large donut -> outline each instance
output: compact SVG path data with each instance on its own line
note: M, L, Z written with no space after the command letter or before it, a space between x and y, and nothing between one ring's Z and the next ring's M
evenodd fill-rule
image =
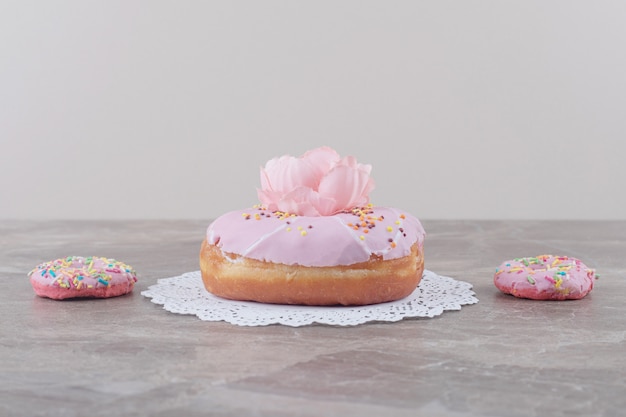
M565 256L542 255L535 257L518 258L503 262L496 270L494 277L494 285L503 292L521 298L526 298L538 300L557 300L580 299L586 296L593 288L595 276L595 271L589 268L578 259Z
M131 292L137 279L134 269L128 265L115 260L101 257L91 257L69 256L40 264L29 272L31 285L37 295L58 300L70 298L107 298L121 295Z
M250 210L233 211L222 216L209 225L200 253L200 264L203 281L207 291L224 298L272 303L314 305L365 305L395 300L408 296L420 282L424 267L423 246L424 230L418 219L394 208L374 207L363 207L345 211L332 216L297 216L257 207Z

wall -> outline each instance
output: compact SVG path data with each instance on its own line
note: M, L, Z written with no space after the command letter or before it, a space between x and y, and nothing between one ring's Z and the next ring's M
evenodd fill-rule
M371 197L375 204L401 207L423 218L626 219L625 166L626 144L626 1L480 1L324 1L306 2L280 1L217 2L203 1L8 1L0 4L0 218L19 219L213 218L225 211L255 205L260 166L272 157L288 153L294 155L324 144L372 165L377 187Z

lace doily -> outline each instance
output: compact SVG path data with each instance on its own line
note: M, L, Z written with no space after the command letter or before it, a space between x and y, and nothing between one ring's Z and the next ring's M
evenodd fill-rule
M447 310L460 310L462 305L473 304L478 302L471 284L448 277L438 275L426 269L420 284L412 294L405 298L397 301L365 306L352 306L346 307L338 306L326 307L279 305L227 300L215 296L205 290L199 271L185 273L181 276L159 279L157 283L141 293L144 297L149 297L153 303L163 305L164 309L173 313L195 315L203 321L222 321L243 326L261 326L273 324L279 324L297 327L315 323L342 326L351 326L373 321L394 322L407 318L422 317L432 318L441 314Z

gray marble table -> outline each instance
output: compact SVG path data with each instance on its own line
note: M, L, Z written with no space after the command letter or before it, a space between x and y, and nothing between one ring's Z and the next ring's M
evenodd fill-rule
M371 323L347 328L321 325L244 327L169 313L139 293L160 279L196 269L199 246L208 221L0 221L0 416L293 416L626 416L626 222L516 221L425 221L427 269L472 283L480 303L430 319L409 319L395 323ZM105 300L55 301L35 296L25 274L38 263L68 255L105 256L126 262L136 268L140 277L133 294ZM495 267L505 259L546 253L567 255L580 258L601 275L592 293L580 301L544 302L517 299L500 293L492 284Z

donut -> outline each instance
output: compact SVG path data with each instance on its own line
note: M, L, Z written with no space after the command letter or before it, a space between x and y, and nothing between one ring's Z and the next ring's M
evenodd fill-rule
M425 232L418 219L398 209L383 207L358 207L329 216L298 216L257 206L249 210L232 211L221 216L209 225L200 253L201 274L205 288L210 292L223 298L267 303L313 305L359 305L374 304L401 299L412 293L420 282L424 268L423 244Z
M594 270L589 268L578 259L565 256L542 255L535 257L518 258L503 262L496 270L494 276L494 284L500 291L517 297L538 300L575 300L583 298L593 289L594 281L597 277Z
M297 157L286 155L269 160L260 171L261 188L256 190L260 203L246 209L227 212L209 224L200 248L200 270L205 289L215 295L227 299L279 304L320 305L366 305L398 300L411 294L419 284L424 270L424 229L417 218L399 209L374 205L369 202L369 193L374 187L370 165L358 163L353 156L340 157L338 153L329 147L320 147Z
M37 296L59 300L71 298L106 298L118 296L131 292L137 279L135 270L128 265L113 259L93 256L89 257L69 256L40 264L29 272L30 282Z

